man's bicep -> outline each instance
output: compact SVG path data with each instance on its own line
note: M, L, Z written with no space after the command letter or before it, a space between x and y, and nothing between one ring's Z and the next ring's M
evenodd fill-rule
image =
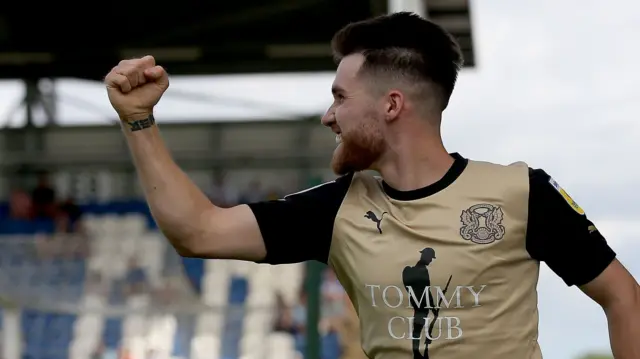
M615 258L616 254L608 245L605 239L578 204L546 173L542 170L530 170L529 218L527 232L527 249L533 258L544 262L569 285L576 285L580 286L590 282L603 272Z
M209 259L228 259L254 261L262 260L266 253L265 247L257 220L248 205L240 205L230 208L216 208L209 212L202 215L201 221L206 224L201 227L206 229L197 238L197 242L189 246L190 250L185 250L183 255Z
M351 176L346 176L338 179L304 191L287 196L280 200L248 204L256 219L266 251L266 256L260 262L275 264L294 263L311 260L327 263L333 234L333 229L336 216L351 183Z
M631 274L618 260L614 260L603 272L594 279L580 287L581 290L604 308L610 308L617 304L627 307L634 305L635 300L640 292L640 288L637 282Z

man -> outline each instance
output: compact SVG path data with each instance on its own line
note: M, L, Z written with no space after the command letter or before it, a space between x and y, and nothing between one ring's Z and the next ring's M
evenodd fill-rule
M399 13L348 25L336 34L331 45L339 63L332 91L335 100L321 121L336 134L337 146L331 164L339 179L276 201L248 204L225 209L215 207L172 161L153 118L153 108L169 85L167 73L150 56L121 62L105 77L109 98L120 117L150 208L159 227L181 255L206 258L235 259L275 264L317 260L331 265L355 306L361 320L363 349L371 359L413 358L413 302L424 304L440 314L423 318L422 328L433 327L430 343L421 355L432 359L483 358L501 359L542 358L537 341L537 281L540 261L544 261L569 285L576 285L603 307L608 319L613 350L617 359L640 359L640 288L632 276L615 258L615 254L578 205L543 170L529 169L523 162L507 166L469 160L445 150L440 134L441 114L448 104L462 61L458 44L440 27L411 13ZM414 265L423 248L431 248L437 256L429 265L429 289L424 291L403 284L402 269ZM366 169L379 171L381 179L371 176Z
M419 301L414 298L410 299L411 306L414 310L413 316L412 334L411 338L412 342L413 358L417 359L422 358L427 359L429 354L428 349L429 344L433 341L433 328L438 319L439 309L439 303L434 300L430 289L431 283L428 269L428 265L435 259L435 251L431 248L424 248L420 253L420 260L413 266L409 266L405 267L402 273L402 280L408 294L409 292L425 293L424 301ZM424 352L421 351L420 344L422 337L422 332L428 323L428 329L425 333L425 347ZM433 313L430 323L428 318L429 312ZM448 288L443 289L444 294Z

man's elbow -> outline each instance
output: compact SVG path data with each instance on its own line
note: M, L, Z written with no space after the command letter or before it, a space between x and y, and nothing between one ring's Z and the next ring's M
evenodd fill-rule
M190 258L205 258L208 250L206 247L211 247L211 242L216 236L211 231L212 224L200 219L198 220L184 221L178 224L175 222L171 224L167 223L158 222L158 226L164 236L174 248L180 256Z
M198 247L197 243L198 241L195 237L182 235L180 236L175 235L162 231L165 238L169 241L172 246L181 257L190 258L203 258L202 250Z
M167 231L161 226L165 235L180 256L191 258L216 259L227 259L257 261L263 260L266 255L266 248L259 227L251 210L246 206L237 206L227 209L214 208L214 210L203 212L196 221L191 221L175 231Z
M201 215L190 219L183 218L179 220L169 221L157 221L159 229L180 256L190 258L206 258L211 251L211 241L217 237L215 233L212 233L214 224L211 218L211 211L202 211Z
M175 245L173 246L179 256L186 258L205 258L202 254L193 248L187 246L181 245Z

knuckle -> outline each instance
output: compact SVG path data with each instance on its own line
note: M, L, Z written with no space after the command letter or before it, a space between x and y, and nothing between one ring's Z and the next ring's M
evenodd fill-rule
M121 85L122 85L128 82L128 79L125 77L117 77L114 81L116 84Z
M150 55L145 55L147 56L144 56L141 62L145 62L152 65L153 67L155 64L155 60L154 56Z
M110 83L114 84L117 83L118 79L118 77L116 73L112 71L113 72L111 72L105 76L104 82L109 84Z

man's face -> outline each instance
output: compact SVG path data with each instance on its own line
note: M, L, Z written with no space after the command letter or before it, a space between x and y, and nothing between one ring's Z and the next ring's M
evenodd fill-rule
M382 114L382 105L371 90L370 85L358 72L365 58L361 54L346 56L339 65L332 88L334 102L322 119L324 125L331 128L336 135L337 147L334 152L332 160L332 169L338 175L370 169L384 152L385 146L383 134L384 118Z

